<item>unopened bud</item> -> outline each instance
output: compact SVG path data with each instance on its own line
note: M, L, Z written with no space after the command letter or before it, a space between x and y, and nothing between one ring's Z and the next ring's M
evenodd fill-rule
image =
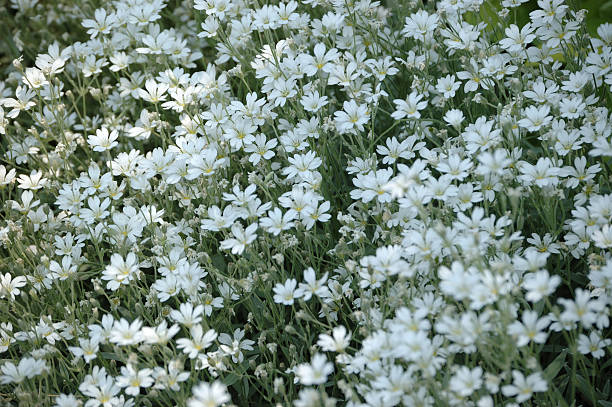
M21 61L23 60L23 56L20 56L20 57L13 60L12 63L13 65L16 69L21 71L23 68Z

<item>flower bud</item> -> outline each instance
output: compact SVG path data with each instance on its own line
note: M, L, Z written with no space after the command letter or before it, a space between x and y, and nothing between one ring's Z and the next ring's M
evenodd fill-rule
M20 56L20 57L13 60L12 63L15 68L20 71L24 69L23 68L21 61L23 60L23 56Z

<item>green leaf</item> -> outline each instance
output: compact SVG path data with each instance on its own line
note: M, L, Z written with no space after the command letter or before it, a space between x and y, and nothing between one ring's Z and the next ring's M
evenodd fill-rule
M565 375L560 377L562 377L562 378L558 386L558 388L561 390L559 391L565 392L569 383L569 376Z
M576 386L579 391L584 398L588 399L591 405L595 405L598 398L603 397L599 393L596 388L592 387L586 379L579 375L576 375Z
M236 375L232 373L230 373L222 379L222 381L225 385L230 386L237 382L239 380L239 376Z
M605 12L612 11L612 0L609 1L605 3L600 7L600 11L603 12Z
M558 374L560 370L564 367L567 354L567 350L563 350L544 370L544 375L548 380L552 381Z
M247 377L245 376L242 381L243 389L246 400L249 396L249 383Z
M216 268L222 272L225 272L227 268L227 265L223 256L224 255L218 254L214 254L211 259L213 264Z
M567 348L564 346L553 344L548 344L543 346L542 347L542 351L548 353L554 353L556 354L562 352L567 352Z
M598 405L602 407L612 407L612 403L611 401L607 401L599 400Z
M21 53L15 43L12 35L9 28L3 24L0 32L2 35L3 42L5 42L8 47L4 49L14 58L17 58ZM12 18L7 13L2 13L1 17L5 17Z
M612 358L609 358L600 368L600 370L604 370L611 366L612 366Z
M113 360L121 362L123 362L123 361L117 354L110 352L101 352L101 356L105 359L109 360Z

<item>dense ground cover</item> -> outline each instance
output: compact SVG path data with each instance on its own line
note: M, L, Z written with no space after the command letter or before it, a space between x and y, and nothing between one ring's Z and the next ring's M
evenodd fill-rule
M559 0L485 2L481 0L389 1L310 0L282 2L250 0L173 0L59 1L12 0L0 16L3 43L0 82L0 400L8 405L69 407L270 405L305 406L612 406L611 327L612 249L612 23L586 28L585 11Z

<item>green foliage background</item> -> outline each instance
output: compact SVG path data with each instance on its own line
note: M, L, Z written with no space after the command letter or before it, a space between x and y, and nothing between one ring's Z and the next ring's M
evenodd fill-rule
M612 22L612 0L585 0L583 1L576 1L577 6L588 10L589 12L586 20L588 29L590 34L595 34L598 26L603 23Z

